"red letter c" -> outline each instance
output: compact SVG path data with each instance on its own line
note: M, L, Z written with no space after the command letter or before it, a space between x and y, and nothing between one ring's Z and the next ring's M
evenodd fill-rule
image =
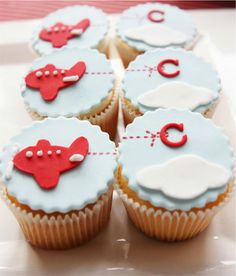
M157 23L159 23L164 21L164 14L166 13L160 10L152 10L147 14L147 18L151 21ZM163 16L160 16L162 17L158 19L154 17L153 18L153 14L154 14L157 13Z
M169 140L168 139L166 136L166 132L171 128L177 129L178 131L183 132L184 128L184 126L181 122L181 124L174 123L170 123L168 124L167 124L161 129L160 134L160 138L162 142L166 145L170 147L180 147L184 145L187 141L187 135L183 135L182 139L178 142L173 142Z
M160 74L165 77L170 77L168 78L178 76L180 74L180 70L176 70L176 71L172 73L168 73L164 71L164 65L168 63L172 64L176 66L180 65L179 64L179 60L175 59L177 60L171 59L164 59L166 60L162 60L157 66L157 69Z

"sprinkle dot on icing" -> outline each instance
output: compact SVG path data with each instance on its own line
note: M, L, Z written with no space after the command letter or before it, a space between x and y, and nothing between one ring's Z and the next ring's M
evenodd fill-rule
M56 150L56 154L59 155L61 154L61 150Z
M26 157L31 158L33 156L33 152L31 151L27 151L26 153Z
M36 77L41 77L43 75L41 71L37 71L36 73Z
M42 157L43 156L43 152L44 151L41 150L37 151L37 155L38 157Z

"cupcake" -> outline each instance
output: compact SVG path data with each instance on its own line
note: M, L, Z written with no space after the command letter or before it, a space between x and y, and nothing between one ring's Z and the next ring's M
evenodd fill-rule
M74 247L91 239L108 223L112 201L112 192L113 176L116 166L114 143L110 141L107 134L101 131L99 127L91 125L88 121L80 121L74 118L68 119L60 117L55 119L49 118L39 122L35 122L12 139L2 152L0 169L3 185L3 198L15 216L21 227L27 240L34 246L47 249L65 249Z
M165 4L153 3L149 3L145 4L141 4L130 8L124 11L121 16L117 26L117 38L116 43L125 67L127 67L130 61L134 60L138 55L152 49L172 46L175 47L180 47L188 49L192 49L197 37L197 33L195 25L189 15L175 6Z
M220 94L221 88L220 80L218 75L211 65L199 57L190 52L183 49L178 49L169 48L165 49L158 49L151 51L139 56L136 60L132 62L126 70L123 82L123 88L122 105L125 124L131 123L135 117L143 115L147 111L152 111L161 108L167 108L188 109L192 111L201 113L207 117L212 117Z
M118 98L114 88L114 82L115 80L110 62L106 59L104 55L95 50L87 49L67 48L63 48L51 54L47 55L35 60L32 65L30 70L25 77L22 89L22 95L26 108L33 119L42 119L46 117L56 117L60 116L71 117L76 117L83 120L88 120L93 124L99 125L103 131L108 132L113 140L115 138L118 113Z
M234 177L234 165L232 148L230 147L228 138L223 134L222 130L214 125L211 120L205 118L200 114L191 112L187 110L162 109L151 112L147 112L144 116L137 118L127 128L119 148L119 167L117 171L117 183L116 187L129 215L135 226L148 236L165 241L185 240L194 237L205 229L209 224L214 216L229 198L232 193Z
M107 16L103 11L92 6L78 5L74 6L69 6L51 13L43 19L40 25L34 33L31 39L31 47L37 55L42 55L50 53L65 46L80 48L90 48L97 49L105 54L107 50L107 34L109 27L109 22Z

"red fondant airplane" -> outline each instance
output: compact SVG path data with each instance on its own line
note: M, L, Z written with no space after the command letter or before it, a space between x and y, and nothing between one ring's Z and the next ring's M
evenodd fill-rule
M53 64L49 64L42 68L40 68L29 73L25 78L25 82L27 86L33 89L39 89L41 95L45 101L50 101L54 100L57 96L59 90L69 86L75 83L81 79L85 72L86 66L84 62L80 61L73 66L69 69L57 69Z
M39 140L35 146L30 146L17 153L13 160L14 166L19 170L29 174L32 174L35 179L41 188L46 189L52 189L56 187L59 181L60 173L62 173L78 166L83 162L88 152L88 140L84 137L78 137L68 148L66 147L51 145L48 140Z
M90 20L87 18L74 25L67 25L60 22L59 22L55 24L51 27L42 29L40 33L39 34L40 39L51 42L54 48L60 48L65 45L66 45L68 40L82 35L90 25Z

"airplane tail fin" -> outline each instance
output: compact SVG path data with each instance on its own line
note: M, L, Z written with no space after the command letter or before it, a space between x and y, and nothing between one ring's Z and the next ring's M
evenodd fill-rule
M79 61L68 70L69 72L67 73L74 75L78 75L80 79L82 77L85 72L86 68L86 64L83 61Z
M89 147L88 142L88 140L84 137L82 136L78 138L70 145L70 149L73 153L74 154L80 154L84 156L86 156L88 152Z
M87 19L85 19L81 21L73 27L76 29L82 29L84 33L84 31L90 26L90 20L86 18Z

